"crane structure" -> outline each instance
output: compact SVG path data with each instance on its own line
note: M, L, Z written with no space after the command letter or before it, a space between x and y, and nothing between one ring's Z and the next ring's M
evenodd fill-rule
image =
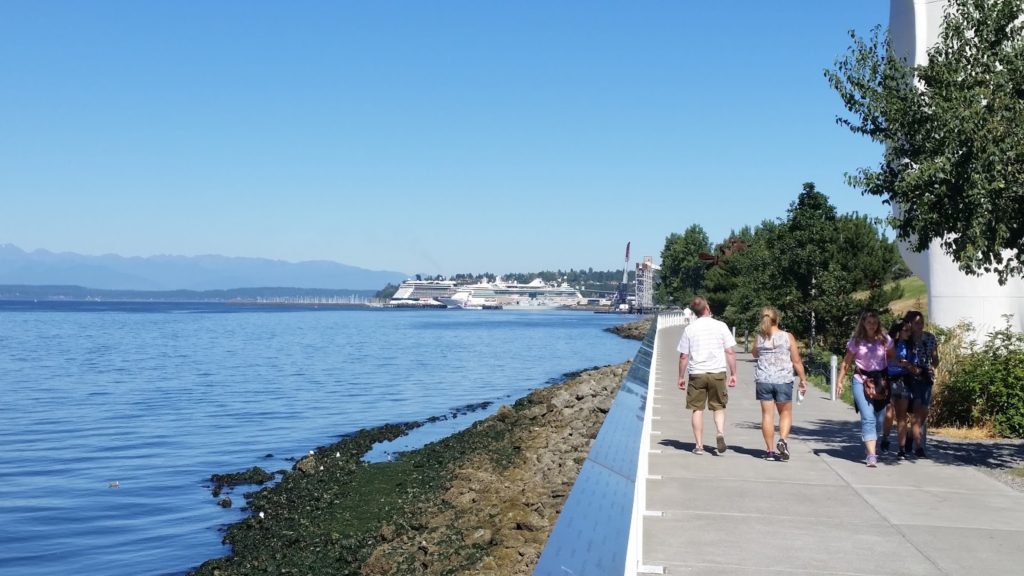
M625 261L622 280L618 286L611 307L613 311L629 311L630 307L627 296L628 290L628 271L630 252L630 242L627 242L625 253Z

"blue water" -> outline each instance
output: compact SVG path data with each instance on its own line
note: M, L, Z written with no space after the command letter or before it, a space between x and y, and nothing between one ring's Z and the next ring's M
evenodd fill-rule
M459 406L480 402L508 403L568 371L628 360L639 346L600 329L626 320L618 316L558 311L313 310L293 308L246 308L224 304L0 303L0 574L25 576L59 574L100 575L182 574L207 559L227 554L221 529L242 517L242 489L232 495L236 507L222 510L209 492L208 475L259 465L271 471L290 468L293 458L360 428L447 414ZM435 424L388 448L405 449L449 433L485 414L480 412Z

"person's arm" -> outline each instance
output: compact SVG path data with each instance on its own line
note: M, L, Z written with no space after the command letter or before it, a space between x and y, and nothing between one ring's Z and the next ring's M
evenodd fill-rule
M930 362L932 369L937 368L940 362L938 351L937 343L932 335L932 342L934 345L932 346Z
M885 350L887 363L894 361L896 359L895 342L891 338L887 336L886 339L886 348Z
M837 382L837 394L842 394L844 388L844 384L847 368L847 366L853 363L855 357L854 352L848 350L844 357L840 366Z
M807 380L804 368L795 337L789 333L791 360L799 380L798 388L801 390L806 392L807 386Z
M751 350L752 357L756 360L759 356L760 333L755 336L755 341L754 345Z
M737 369L735 351L732 347L726 347L725 352L729 373L728 387L735 387L737 384L737 377L736 373Z
M679 366L678 387L681 391L686 389L686 379L688 364L688 355L680 352L679 361Z

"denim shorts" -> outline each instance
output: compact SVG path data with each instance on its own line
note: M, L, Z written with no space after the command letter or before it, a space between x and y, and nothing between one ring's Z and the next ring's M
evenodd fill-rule
M915 407L929 407L932 400L932 383L929 379L921 378L914 378L908 382L910 387L911 395Z
M892 400L911 400L912 394L910 383L912 377L909 375L904 375L890 375L889 378L891 386L891 396Z
M793 382L773 384L773 383L756 382L756 399L760 401L773 401L777 403L784 403L793 401Z

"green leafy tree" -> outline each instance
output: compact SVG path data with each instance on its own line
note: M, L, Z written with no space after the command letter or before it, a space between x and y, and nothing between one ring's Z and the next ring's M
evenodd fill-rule
M791 328L813 341L817 332L822 328L818 313L817 300L821 290L821 275L828 268L833 256L834 248L839 242L836 211L826 195L817 190L813 182L803 183L801 192L789 208L787 219L771 249L784 277L788 279L793 289L786 294L787 300L776 303L779 307L788 311L791 319Z
M745 330L753 330L758 323L761 306L772 305L782 313L784 327L798 337L840 352L859 312L868 307L881 308L900 295L900 288L885 288L892 278L899 258L895 245L881 234L878 222L857 214L838 215L826 196L811 183L806 183L796 201L791 204L786 219L780 222L765 221L754 230L747 249L729 259L728 268L733 275L734 287L729 295L724 317L727 322Z
M699 259L699 255L710 251L710 242L704 229L698 224L692 224L681 234L673 233L668 236L661 256L661 270L655 293L658 303L684 305L702 289L706 265Z
M727 323L741 330L754 331L760 319L760 309L767 305L773 305L784 313L784 322L789 323L788 310L781 303L795 300L791 278L786 278L778 258L779 239L783 232L783 223L766 220L753 230L745 251L735 254L728 260L728 269L733 275L734 287L728 297L728 303L722 315Z
M876 168L861 168L847 179L865 193L881 197L896 207L893 223L898 237L920 252L935 239L966 273L995 272L1002 283L1012 276L1024 275L1024 20L1024 0L949 0L938 41L928 52L928 64L912 67L894 53L886 36L876 26L867 40L851 32L852 47L825 75L853 117L836 119L840 124L885 146L883 158Z
M708 265L705 272L702 293L707 299L712 310L717 315L723 315L728 307L733 292L737 285L737 269L734 263L739 254L746 250L753 240L755 231L749 226L744 226L738 231L734 230L716 247L713 262Z

